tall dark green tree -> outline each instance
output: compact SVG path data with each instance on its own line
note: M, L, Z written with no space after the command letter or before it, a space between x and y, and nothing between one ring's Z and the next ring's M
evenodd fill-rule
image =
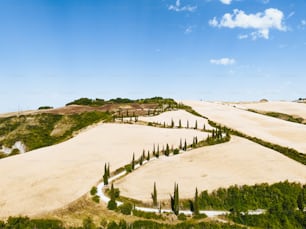
M109 164L106 164L105 162L104 170L103 179L104 185L108 185L108 178L110 177Z
M182 139L180 139L179 149L181 150L182 148Z
M140 167L143 163L143 157L142 154L139 160Z
M174 122L172 118L171 121L171 128L174 128Z
M159 145L157 145L157 151L155 156L157 157L155 158L159 158L159 153L160 155L159 149Z
M107 209L114 210L117 208L116 197L116 193L112 182L110 193L110 199L107 206L109 208Z
M157 193L156 184L154 181L153 193L151 193L152 200L153 202L153 206L156 207L157 207L158 203L157 200Z
M187 143L185 138L184 146L183 150L186 151L187 149Z
M155 148L155 144L153 144L153 154L155 157L156 152Z
M199 128L198 127L198 124L196 119L195 124L194 130L195 129Z
M147 161L150 161L150 152L148 150L147 155L147 159L146 157Z
M145 151L144 148L142 154L144 160L146 158L145 153Z
M198 193L198 189L196 188L195 194L193 207L194 209L193 208L194 212L192 212L196 215L200 214L199 213L199 202Z
M173 196L170 196L171 206L171 208L175 215L178 215L179 213L179 193L178 184L175 183L174 188L174 192Z
M135 155L133 152L133 159L132 157L131 167L133 171L135 168Z
M179 121L179 126L177 127L181 128L182 127L181 120L180 118Z
M170 152L169 146L170 145L166 144L166 148L165 153L166 156L169 156Z
M189 127L189 120L187 120L187 125L186 125L188 129Z

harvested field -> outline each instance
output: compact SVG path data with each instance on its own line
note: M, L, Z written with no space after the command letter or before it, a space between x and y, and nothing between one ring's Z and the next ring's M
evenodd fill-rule
M270 101L272 102L264 102L244 103L238 103L232 104L235 106L239 108L247 110L247 109L251 109L259 111L270 112L277 112L286 114L299 117L306 119L306 104L302 103L292 102L274 101Z
M262 139L266 141L286 147L293 148L303 153L306 153L306 143L305 139L306 133L306 126L302 124L299 124L282 120L259 114L235 108L228 104L223 104L210 102L190 101L184 102L195 110L203 115L216 122L239 131L245 134Z
M178 127L179 126L179 122L181 119L181 126L186 128L189 122L189 128L194 128L197 121L197 125L199 129L203 129L204 125L206 129L210 130L213 128L208 124L208 120L194 115L187 112L183 110L178 110L176 111L170 111L162 113L156 116L144 117L139 117L139 121L140 120L148 122L154 122L162 124L165 122L166 125L170 126L173 119L174 125L174 126Z
M193 150L171 157L164 157L159 160L153 161L114 183L119 188L122 195L128 197L145 201L151 201L151 194L153 190L153 184L156 183L159 200L169 200L169 194L173 194L173 187L175 182L179 184L180 198L192 198L196 187L201 191L205 190L212 191L220 187L228 187L235 184L240 185L251 185L264 182L271 183L288 180L306 183L306 167L274 151L242 138L237 137L233 137L231 141L223 144L205 147Z
M179 146L180 138L187 139L188 143L192 143L193 137L196 136L200 139L206 138L207 133L192 130L182 129L168 129L151 127L138 125L100 124L81 133L75 137L63 143L35 150L28 153L7 158L0 160L1 187L0 192L0 217L4 217L16 215L30 215L40 214L45 212L63 207L88 192L93 185L102 177L104 169L104 164L109 162L112 171L130 162L134 151L137 159L141 154L143 149L152 151L153 144L160 145L168 143L170 145Z

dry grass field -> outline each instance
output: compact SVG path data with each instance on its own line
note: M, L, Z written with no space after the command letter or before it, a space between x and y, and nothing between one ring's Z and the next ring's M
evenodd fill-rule
M159 200L169 200L169 194L173 194L173 187L175 182L179 184L180 198L192 198L196 187L201 191L205 190L212 191L220 187L228 187L235 184L240 185L246 184L251 185L264 182L271 183L288 180L306 183L306 167L295 161L286 157L279 153L242 138L236 137L232 137L231 141L227 143L195 149L172 157L164 157L159 160L152 161L116 182L115 186L119 188L122 195L127 197L150 202L154 182L156 182Z
M172 121L173 121L175 126L179 126L179 122L181 119L181 126L186 128L189 122L189 128L194 128L197 121L197 125L199 129L203 129L203 128L205 124L205 129L210 130L213 128L208 124L208 120L200 117L198 117L190 113L183 110L178 110L176 111L170 111L162 113L156 116L148 116L150 117L143 116L139 117L139 120L147 122L154 122L162 124L165 122L166 125L170 126Z
M306 143L305 139L306 133L306 125L294 123L263 115L251 112L236 108L229 104L224 104L211 102L189 101L185 101L186 105L192 106L193 109L212 120L219 123L248 135L262 139L269 142L281 145L281 146L293 148L303 153L306 153Z
M103 176L104 164L109 162L112 171L130 162L132 159L133 151L137 159L141 155L143 149L152 151L153 145L162 145L167 143L170 145L179 146L180 138L187 139L187 143L191 143L194 136L198 136L199 139L206 138L207 133L192 130L182 129L171 129L157 128L139 125L119 124L101 124L82 132L75 137L63 143L43 148L19 155L0 160L1 187L0 192L0 216L4 217L12 215L32 215L39 214L62 207L77 199L89 191L92 186Z
M304 103L291 102L281 101L270 101L268 102L263 102L243 103L234 103L233 105L239 108L246 109L251 109L260 111L271 112L277 112L295 116L303 117L301 118L306 119L306 104Z

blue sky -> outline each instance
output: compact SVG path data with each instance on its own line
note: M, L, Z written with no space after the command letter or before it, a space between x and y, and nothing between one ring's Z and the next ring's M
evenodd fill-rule
M135 98L161 96L182 99L224 100L231 101L268 99L273 100L291 100L306 96L306 2L298 0L287 1L265 0L122 0L0 0L0 99L0 112L34 109L41 105L62 106L66 103L79 97L102 98L124 97Z

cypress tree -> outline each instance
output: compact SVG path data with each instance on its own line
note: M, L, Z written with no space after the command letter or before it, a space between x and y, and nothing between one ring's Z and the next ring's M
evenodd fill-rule
M147 157L147 161L150 161L150 152L148 150Z
M174 200L175 206L175 214L178 215L179 213L179 193L178 184L176 185L175 196Z
M133 152L133 159L132 157L131 167L133 171L135 168L135 155Z
M106 162L104 168L103 181L104 185L108 185L108 178L110 177L109 162L107 166Z
M205 124L203 124L203 129L205 132L206 129Z
M168 143L167 145L166 143L166 147L165 154L167 156L169 156L170 152Z
M186 151L187 149L187 143L185 138L184 146L183 150Z
M153 202L153 206L156 207L158 203L157 202L157 196L156 183L154 182L153 194L152 192L151 195Z
M179 149L181 150L182 148L182 139L180 139Z
M174 126L174 122L172 118L171 120L171 128L175 127Z
M104 170L104 174L108 175L107 174L107 164L105 162Z
M179 119L179 128L183 127L182 126L181 123L181 119Z
M139 160L140 167L143 163L143 157L142 154Z
M194 130L195 129L199 128L198 127L198 124L196 119L195 124Z
M159 158L159 146L158 144L157 149L156 158Z
M104 185L108 185L108 177L107 173L104 173L103 177L103 181Z
M198 189L196 188L194 200L193 209L194 207L194 212L192 212L196 215L200 214L199 213L199 202L198 193Z
M189 120L187 120L187 128L189 128Z
M175 215L178 215L179 213L179 195L178 184L175 184L174 187L174 192L173 196L170 196L171 206L171 208Z
M155 149L155 144L153 144L153 155L154 157L156 152Z
M145 156L145 150L143 148L143 154L142 152L143 159L147 158Z
M113 210L117 208L116 197L116 196L115 192L114 187L112 182L110 193L110 199L107 206L108 209Z
M164 129L166 126L165 121L163 124Z

